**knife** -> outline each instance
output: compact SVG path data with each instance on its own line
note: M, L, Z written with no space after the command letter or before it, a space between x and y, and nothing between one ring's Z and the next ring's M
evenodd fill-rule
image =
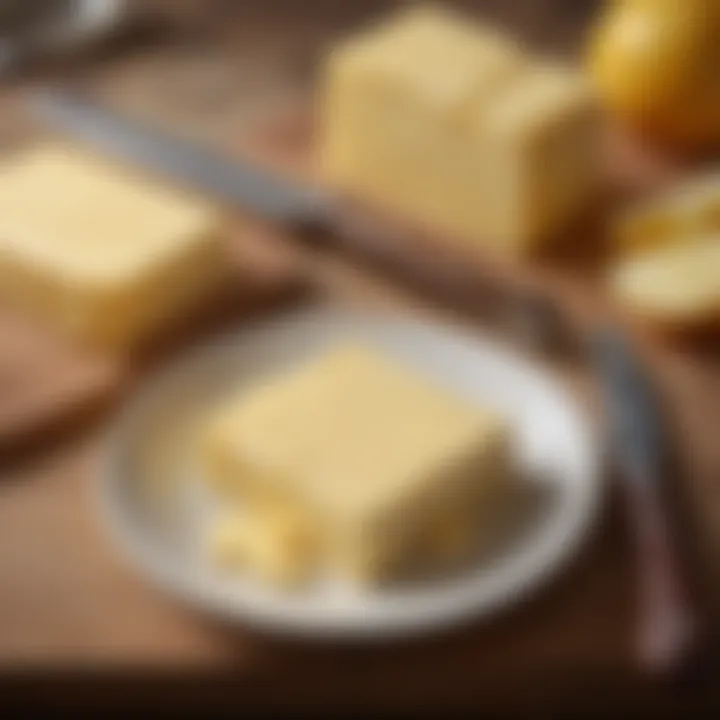
M459 262L437 242L427 242L422 233L385 222L346 198L292 180L240 158L228 158L208 148L195 145L121 115L75 92L59 87L46 87L29 91L28 102L41 120L63 133L95 146L101 151L146 168L215 197L229 204L284 224L315 243L323 241L375 262L381 268L400 277L406 283L450 305L479 314L490 320L498 320L535 349L567 352L574 349L575 335L566 327L556 304L542 293L514 283L514 276L498 264L482 274L478 267ZM392 242L388 242L388 232L393 234Z
M658 395L645 369L624 334L616 328L604 328L597 334L593 348L604 401L604 408L611 448L621 474L621 487L633 536L638 575L638 617L636 641L637 656L644 667L650 670L665 670L673 668L686 658L697 636L698 621L692 606L676 535L664 507L662 485L671 462L669 437Z

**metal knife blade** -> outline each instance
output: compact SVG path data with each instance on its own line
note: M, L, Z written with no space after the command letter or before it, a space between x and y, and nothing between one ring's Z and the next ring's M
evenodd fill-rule
M633 482L656 483L663 473L663 460L666 450L665 429L661 420L662 412L656 394L650 384L647 374L636 359L627 339L617 329L605 329L598 334L595 345L595 354L605 401L609 431L618 462L626 474Z
M621 485L635 548L638 577L638 622L636 642L638 657L645 668L654 671L671 669L686 658L698 635L698 617L691 603L686 574L677 543L677 538L666 508L661 486L669 460L669 439L660 402L645 370L626 337L615 328L600 331L595 343L595 359L603 390L605 410L612 447L622 475Z
M43 122L104 152L168 176L181 183L203 191L224 201L258 213L270 219L283 221L314 222L323 214L326 198L321 191L287 181L240 158L225 159L221 154L153 129L102 106L79 94L59 88L43 88L29 91L27 99L31 108Z

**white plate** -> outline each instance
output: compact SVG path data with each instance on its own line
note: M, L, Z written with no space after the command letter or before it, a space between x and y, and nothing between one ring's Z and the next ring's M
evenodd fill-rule
M364 637L414 633L443 627L467 618L490 614L527 594L558 569L584 539L599 506L598 463L590 426L564 388L536 367L491 342L438 326L386 315L363 315L313 307L249 326L201 350L154 381L129 404L111 438L101 495L114 533L132 560L154 580L181 598L227 618L254 622L268 629L306 633ZM460 574L409 585L362 592L331 582L302 594L284 594L240 577L229 578L208 566L199 550L199 535L211 504L203 494L193 432L209 407L236 383L254 383L262 374L293 364L324 346L345 339L359 340L395 356L470 399L494 404L512 418L532 500L500 543Z

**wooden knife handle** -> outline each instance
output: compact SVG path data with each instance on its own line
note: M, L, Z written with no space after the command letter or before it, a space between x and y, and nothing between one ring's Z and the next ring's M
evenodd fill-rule
M673 669L685 658L697 635L698 621L690 602L689 593L685 584L680 560L671 530L662 510L661 501L656 491L648 484L625 482L623 486L633 539L637 564L638 588L638 617L635 641L637 657L643 667L652 672L661 672Z

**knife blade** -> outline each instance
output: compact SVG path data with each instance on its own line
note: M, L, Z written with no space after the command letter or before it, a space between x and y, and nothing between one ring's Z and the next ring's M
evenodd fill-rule
M29 91L27 98L30 107L41 119L63 133L95 146L100 151L168 176L229 203L251 209L270 219L291 222L312 222L321 214L327 199L321 191L285 180L281 177L239 158L228 159L208 148L197 146L114 112L74 92L55 88L42 88Z
M661 486L670 460L670 442L659 397L650 380L649 374L624 334L616 328L605 328L596 335L594 346L595 359L602 390L607 427L614 458L621 473L623 495L633 536L639 582L636 651L643 666L651 670L668 670L684 660L697 636L698 620L691 605L684 569L672 524L665 509Z
M630 480L640 484L651 484L661 475L664 455L666 451L665 430L661 422L662 410L654 390L651 386L647 373L641 366L624 334L614 328L605 328L598 334L596 344L596 357L604 390L609 420L609 432L619 461Z

